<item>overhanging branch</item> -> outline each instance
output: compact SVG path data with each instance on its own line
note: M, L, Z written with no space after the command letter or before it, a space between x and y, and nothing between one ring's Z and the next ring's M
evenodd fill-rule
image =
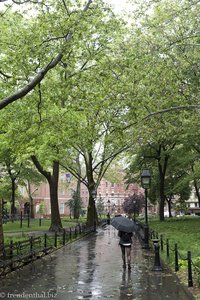
M1 101L0 102L0 110L7 106L9 104L21 98L22 98L30 92L35 86L41 82L44 77L48 72L50 70L56 66L61 60L63 56L62 54L58 54L55 58L53 58L51 62L42 69L30 82L21 89L16 92L13 94L5 98Z

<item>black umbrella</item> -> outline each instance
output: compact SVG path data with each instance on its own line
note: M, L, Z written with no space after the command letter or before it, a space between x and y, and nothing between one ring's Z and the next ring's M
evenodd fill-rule
M116 216L118 217L114 217L111 222L111 225L117 229L117 230L127 232L132 232L136 229L135 227L135 223L131 220L125 217L121 216Z

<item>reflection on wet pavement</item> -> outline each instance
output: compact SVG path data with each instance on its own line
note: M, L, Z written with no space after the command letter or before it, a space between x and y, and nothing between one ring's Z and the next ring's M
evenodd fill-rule
M188 300L194 299L185 293L185 289L181 288L179 283L174 275L164 272L155 272L151 271L153 264L153 256L141 249L141 245L136 237L134 237L132 253L132 267L131 271L124 271L122 267L121 252L118 242L117 232L113 227L109 226L104 229L98 229L98 233L87 237L64 247L52 255L34 263L8 276L2 280L0 291L0 298L9 299L54 299L58 300L95 299L114 299L124 300L128 299L143 300Z

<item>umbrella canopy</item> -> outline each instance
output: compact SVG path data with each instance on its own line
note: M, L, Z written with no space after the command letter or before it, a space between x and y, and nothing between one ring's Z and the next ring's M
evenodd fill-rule
M111 225L117 229L118 230L126 232L131 232L135 230L135 223L131 220L127 218L122 216L117 216L119 217L114 217L111 222Z

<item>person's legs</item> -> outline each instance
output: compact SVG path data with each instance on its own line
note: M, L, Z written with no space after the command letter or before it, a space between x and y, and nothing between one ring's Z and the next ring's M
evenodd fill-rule
M131 247L126 247L127 261L128 263L128 267L130 270L131 266Z
M125 268L126 268L126 264L125 251L125 247L122 245L120 245L122 254L123 266Z

